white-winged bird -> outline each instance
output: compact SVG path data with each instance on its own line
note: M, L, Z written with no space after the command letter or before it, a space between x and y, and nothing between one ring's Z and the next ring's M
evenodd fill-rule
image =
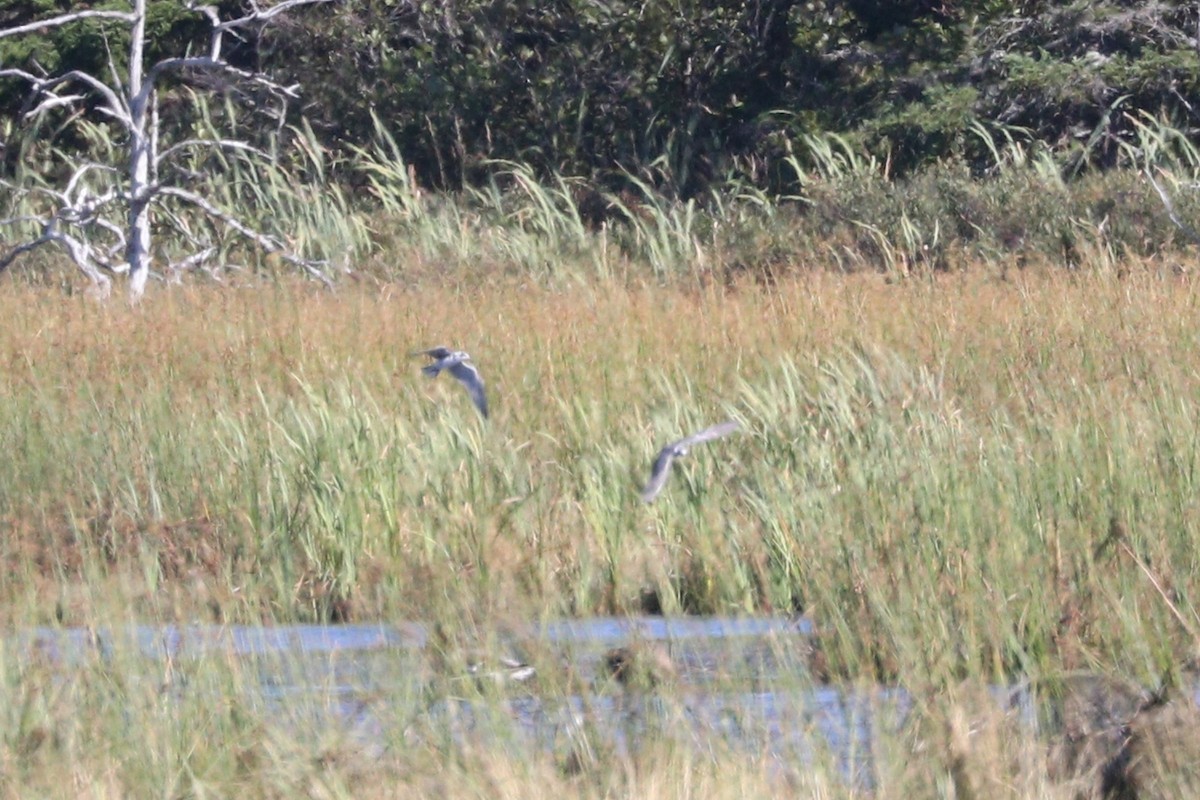
M463 351L452 351L449 347L440 346L412 353L412 355L424 355L435 360L421 369L424 374L435 378L441 371L446 370L464 385L482 416L486 419L488 415L487 401L484 389L484 382L475 366L469 362L471 358L469 354Z
M652 502L661 491L669 475L673 461L677 458L686 455L692 446L728 435L741 426L737 421L731 420L713 426L667 445L660 450L653 464L649 481L641 495L643 500L648 503Z

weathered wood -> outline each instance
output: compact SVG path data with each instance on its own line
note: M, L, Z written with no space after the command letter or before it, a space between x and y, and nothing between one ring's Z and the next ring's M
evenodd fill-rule
M156 89L159 78L169 73L186 77L189 72L217 72L258 87L283 101L297 96L298 87L281 85L263 74L239 69L228 63L222 54L223 34L258 26L294 8L330 2L334 0L285 0L266 9L254 5L250 14L224 21L212 6L188 5L191 10L207 18L212 28L208 55L164 58L147 68L145 61L147 0L132 0L131 11L88 10L63 14L0 31L0 38L38 32L95 19L117 20L130 26L130 50L124 76L110 58L107 79L77 69L46 78L18 68L0 69L0 78L15 78L28 84L32 95L22 118L30 120L57 108L82 109L82 102L94 96L102 101L94 108L120 127L126 136L123 167L84 160L76 165L66 189L59 191L8 186L13 191L46 194L56 207L37 219L22 215L0 221L0 228L35 222L41 233L0 253L0 271L18 257L47 243L63 247L79 270L106 295L111 279L106 273L128 273L128 295L133 302L142 299L151 272L153 211L157 200L169 196L182 200L261 248L273 252L329 285L323 262L309 260L288 252L284 244L193 191L159 182L162 167L173 157L200 148L261 153L247 142L225 137L193 138L160 147ZM118 170L126 175L128 190L108 192L98 197L89 192L83 180L92 170ZM195 250L167 266L180 270L200 266L216 252L212 244L185 237ZM100 251L87 238L91 228L116 244ZM114 263L109 253L124 249L124 262ZM70 86L72 94L59 93Z

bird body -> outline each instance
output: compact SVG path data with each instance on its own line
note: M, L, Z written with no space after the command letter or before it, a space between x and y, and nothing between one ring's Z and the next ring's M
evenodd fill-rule
M523 660L509 656L500 656L492 665L484 661L473 661L467 664L467 672L481 683L510 684L525 683L536 677L536 668Z
M412 355L424 355L435 360L422 368L422 372L432 378L436 378L443 370L447 370L466 388L478 410L485 419L488 417L488 407L483 380L477 368L470 362L471 357L466 351L455 351L443 345L426 350L418 351Z
M441 622L435 622L427 638L426 644L430 657L430 663L439 678L472 678L481 688L486 684L507 685L527 682L536 677L537 669L518 653L504 653L500 655L478 647L463 647L461 633L451 634Z
M734 419L710 427L692 435L668 444L660 450L653 464L649 481L642 493L643 502L651 503L664 487L675 459L686 455L692 446L728 435L739 428L740 424Z

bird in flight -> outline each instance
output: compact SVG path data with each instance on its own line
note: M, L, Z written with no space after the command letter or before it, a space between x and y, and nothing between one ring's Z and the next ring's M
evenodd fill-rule
M643 502L651 503L661 491L669 475L673 461L677 458L686 455L692 446L728 435L739 428L740 424L733 419L710 427L692 435L668 444L660 450L653 464L649 481L641 495Z
M446 370L465 386L479 412L486 419L488 415L487 401L484 389L484 382L475 366L469 362L471 358L469 354L463 351L452 351L449 347L439 346L427 350L417 351L411 354L428 356L434 361L422 368L423 373L434 378L442 371Z

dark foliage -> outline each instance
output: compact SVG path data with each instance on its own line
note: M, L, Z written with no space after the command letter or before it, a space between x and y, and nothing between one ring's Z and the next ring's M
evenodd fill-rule
M716 181L734 176L766 187L783 177L775 167L795 133L831 130L850 134L901 173L953 154L977 165L989 155L968 127L975 121L1023 128L1054 148L1076 152L1078 168L1110 164L1126 131L1114 108L1162 113L1184 128L1196 124L1200 77L1195 4L1178 2L999 0L905 0L793 0L625 2L621 0L349 0L284 16L234 52L234 59L304 85L304 113L330 145L362 144L371 136L373 111L389 126L423 184L451 189L480 180L491 158L526 162L538 169L588 177L601 189L620 188L625 171L641 176L671 195L694 196ZM117 26L72 25L43 36L0 40L0 61L25 67L100 69L110 47L119 61L124 48ZM153 57L202 45L203 21L174 0L152 2ZM0 11L0 26L60 12L64 4L45 0L19 0ZM22 86L0 84L0 112L12 114L20 108ZM223 10L234 11L238 0L222 0Z

